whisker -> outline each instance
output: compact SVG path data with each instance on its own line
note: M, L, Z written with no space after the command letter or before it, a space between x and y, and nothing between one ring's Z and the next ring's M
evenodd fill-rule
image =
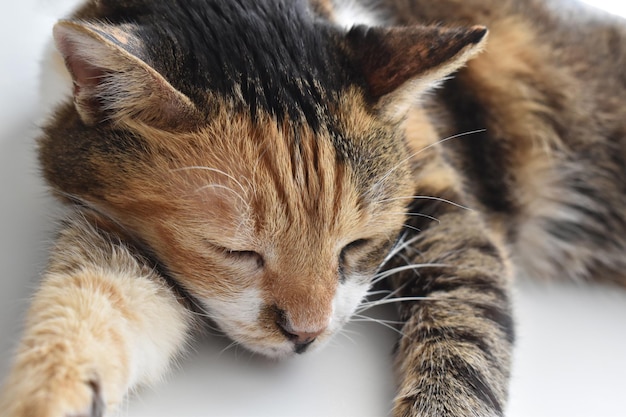
M390 299L396 296L408 285L409 285L409 282L405 282L397 288L387 296L383 297L381 300ZM375 300L373 301L377 301L379 300Z
M217 356L218 358L228 350L238 345L238 342L233 341L224 348L218 352Z
M397 333L402 336L406 336L403 332L392 325L382 320L372 318L365 316L359 315L355 315L361 319L353 319L353 321L364 321L373 322L381 325ZM401 324L403 323L401 322L397 322Z
M398 248L404 244L404 240L407 234L407 232L406 231L399 235L396 241L391 248L383 260L379 265L377 269L377 271L381 269L387 262L393 258L398 251Z
M406 228L413 230L419 233L421 233L421 229L418 228L407 224L404 224L403 227Z
M400 167L406 162L410 160L421 153L433 147L448 141L454 139L474 134L481 133L487 131L484 129L480 129L478 130L470 131L457 134L450 136L435 142L415 152L402 160L392 168L380 179L370 188L374 189L380 186L394 171Z
M394 297L401 291L409 284L409 282L405 282L393 291L391 291L385 296L384 297L372 300L369 300L366 294L366 298L361 303L361 305L364 305L368 303L383 300L390 299Z
M357 314L356 313L350 321L365 322L370 321L378 323L397 324L401 325L405 323L404 321L396 320L391 320L379 319L365 315Z
M412 155L411 157L413 157L424 151L428 150L428 149L453 139L456 139L461 137L468 136L473 134L482 133L486 132L486 129L480 129L476 130L470 131L456 134L445 138L426 146L417 152Z
M355 317L350 319L351 324L352 323L364 323L371 322L383 325L383 323L390 325L398 325L403 324L405 323L400 321L384 320L380 320L372 318L366 316L362 317L362 316L357 314Z
M378 274L374 275L373 279L372 284L375 284L384 279L394 274L408 270L414 270L423 268L434 267L438 267L445 268L451 266L446 264L432 263L425 263L423 264L412 264L398 267L387 270Z
M379 266L379 269L385 265L394 257L399 253L414 243L422 237L417 235L406 241L403 240L406 235L406 231L403 236L389 252L383 261Z
M405 215L410 216L419 217L423 217L434 221L438 223L441 223L440 220L432 216L421 213L413 212L407 212L409 213L404 213Z
M203 170L212 172L223 175L231 180L238 185L241 190L245 193L247 193L247 191L240 182L236 178L229 174L219 169L210 167L200 166L189 166L187 167L179 168L170 170L170 172L174 172L190 170Z
M450 204L459 208L470 211L474 211L468 207L443 198L431 196L415 195L414 196L398 197L389 198L381 200L379 200L379 203L401 200L410 200L421 199L438 201Z
M405 265L409 265L411 264L411 260L406 256L402 253L395 255L399 257L407 264ZM418 269L414 269L413 272L414 276L417 278L421 277L420 276Z
M391 298L369 302L363 303L360 308L356 312L357 314L367 310L376 306L391 304L399 302L418 301L434 300L438 300L437 298L429 297L412 296L410 297L403 297Z
M383 294L388 294L392 292L388 290L381 290L379 291L375 291L367 292L366 296L369 297L369 296L373 296Z
M338 333L338 334L343 336L347 339L353 344L356 345L356 344L355 340L351 337L350 337L348 333L354 333L343 327Z
M232 193L237 197L244 203L246 207L249 207L249 203L244 199L245 198L231 188L227 186L220 184L208 184L195 189L197 190L193 191L197 193L203 190L208 188L212 188L223 189Z

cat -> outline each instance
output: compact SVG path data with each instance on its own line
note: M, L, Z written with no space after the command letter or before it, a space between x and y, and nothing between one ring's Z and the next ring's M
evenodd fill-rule
M620 68L626 36L623 21L582 11L580 4L532 0L387 0L366 5L380 11L364 26L344 21L351 14L329 0L91 0L54 28L55 42L73 79L72 101L58 106L37 143L42 173L53 193L72 209L60 228L42 284L34 297L12 371L1 394L0 409L7 417L100 417L113 410L131 389L158 380L208 317L237 343L264 356L283 358L321 348L349 320L373 284L383 286L397 302L402 334L394 354L398 386L393 416L503 416L515 336L509 289L515 271L539 277L607 280L623 285L624 213L624 113L619 94L625 86Z

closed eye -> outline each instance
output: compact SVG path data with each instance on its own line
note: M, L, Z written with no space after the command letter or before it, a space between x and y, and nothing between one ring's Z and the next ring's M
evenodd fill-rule
M348 244L341 250L340 259L344 258L346 254L354 250L356 250L363 247L369 243L369 239L358 239Z
M357 239L343 247L340 253L339 258L339 270L340 278L342 282L345 280L346 264L346 257L350 254L358 251L366 246L370 243L370 239Z
M263 268L265 265L265 261L263 256L259 253L255 251L249 250L235 250L227 248L214 242L206 238L202 240L214 251L221 253L223 256L232 261L253 263L257 268Z
M234 250L224 249L226 256L231 258L235 260L251 262L255 262L258 269L259 268L263 268L265 264L265 261L262 255L254 251L245 250L243 251L238 251Z

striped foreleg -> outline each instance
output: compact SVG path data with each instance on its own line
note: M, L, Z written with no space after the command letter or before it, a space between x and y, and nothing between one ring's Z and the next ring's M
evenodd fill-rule
M414 301L399 302L400 319L404 323L395 358L400 385L394 408L394 417L435 416L439 417L502 416L506 401L511 351L514 338L509 296L510 272L501 250L490 236L482 222L474 212L442 202L426 205L419 201L411 209L437 218L437 221L415 216L410 224L411 229L417 236L413 245L405 249L402 258L416 264L415 270L405 270L389 280L395 296L405 299L415 297ZM393 267L403 265L398 260ZM422 268L417 265L433 265Z

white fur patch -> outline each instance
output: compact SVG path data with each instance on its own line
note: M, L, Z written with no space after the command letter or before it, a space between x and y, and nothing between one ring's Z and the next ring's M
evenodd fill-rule
M293 343L285 338L281 343L267 338L267 329L258 326L259 315L264 304L259 289L247 288L226 299L206 299L202 302L208 313L228 336L235 341L242 344L251 350L264 355L278 358L292 355L294 351ZM310 351L321 347L348 322L366 295L369 288L369 280L359 276L347 278L345 283L338 286L332 308L332 315L327 329L311 347Z
M242 327L252 326L257 322L263 303L259 290L252 288L245 288L227 299L207 299L203 300L203 304L209 312L211 317L215 320L228 335L239 341L238 336L244 336Z
M369 8L357 0L345 0L341 1L337 1L335 5L335 17L336 23L345 28L350 28L357 25L378 26L382 24L382 19L379 13Z
M346 278L346 282L338 286L336 295L333 301L333 314L329 328L332 333L337 331L349 320L361 303L366 295L370 286L369 281L359 276L354 276Z

